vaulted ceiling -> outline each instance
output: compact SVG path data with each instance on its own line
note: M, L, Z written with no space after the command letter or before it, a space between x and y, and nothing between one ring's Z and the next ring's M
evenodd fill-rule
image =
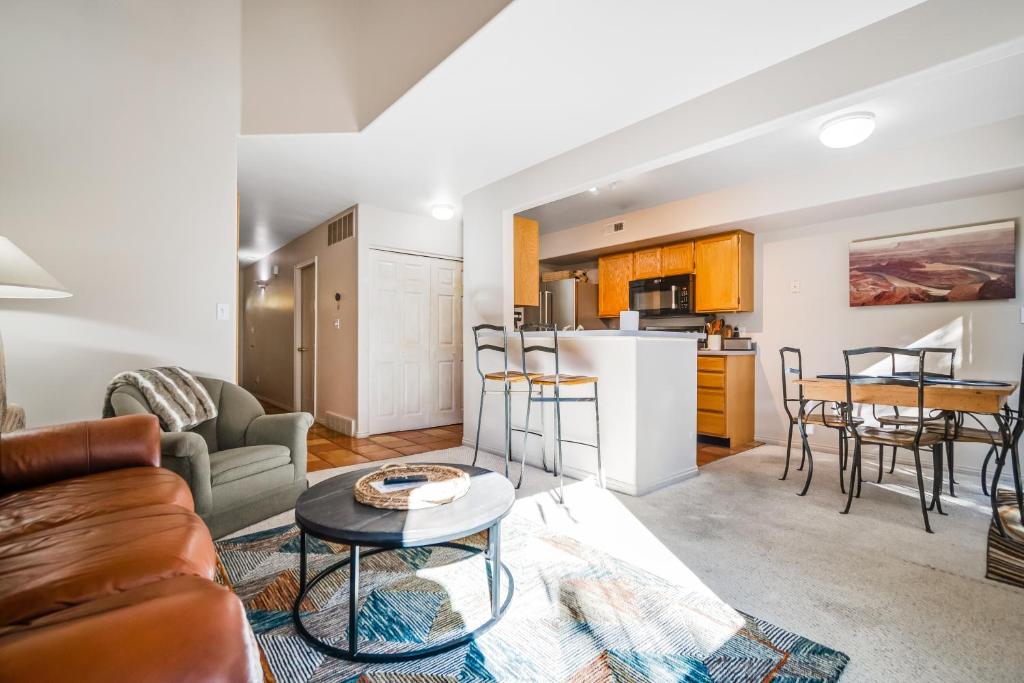
M462 196L478 188L820 46L918 4L915 0L865 0L855 3L822 3L817 0L735 0L723 3L695 3L670 0L642 0L626 3L616 0L514 0L359 132L328 132L297 135L243 135L239 143L239 180L242 203L241 258L248 260L272 250L351 204L369 203L407 212L426 213L435 202L458 205ZM360 115L353 113L350 125L360 129Z

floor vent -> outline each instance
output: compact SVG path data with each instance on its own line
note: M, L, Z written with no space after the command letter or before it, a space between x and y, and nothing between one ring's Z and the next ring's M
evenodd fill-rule
M355 220L355 211L351 210L328 224L328 246L352 237L354 236Z

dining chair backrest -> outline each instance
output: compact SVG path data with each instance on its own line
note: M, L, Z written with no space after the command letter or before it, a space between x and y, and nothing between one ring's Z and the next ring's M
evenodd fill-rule
M532 384L528 367L528 355L532 353L552 354L554 358L554 366L555 386L558 386L560 373L558 345L558 333L557 326L538 324L524 324L520 329L522 356L522 364L523 372L527 374L527 380ZM551 346L541 343L547 339L546 335L526 337L526 332L551 332ZM529 339L531 343L527 344Z
M866 384L881 385L907 386L916 388L915 403L906 407L916 408L916 432L915 443L919 440L924 428L924 394L926 373L924 368L926 349L907 349L892 347L863 347L843 351L845 370L846 402L843 408L845 420L853 423L853 386ZM915 359L917 367L916 371L894 372L887 376L869 376L851 373L851 358L870 355L889 355L893 358L904 357Z
M803 401L803 385L796 385L797 398L790 397L790 384L795 380L803 380L801 350L794 347L781 347L780 351L782 382L783 408L792 421L798 412ZM790 403L797 403L796 414L790 407Z
M925 355L925 377L937 377L955 379L955 362L957 349L953 347L916 347L909 349L923 351ZM897 376L913 376L917 374L917 369L906 371L897 370L897 355L892 353L891 358L892 375ZM931 371L927 370L928 358L948 356L948 366L946 360L940 359L938 364L942 371Z
M508 339L506 329L504 326L489 324L481 324L473 327L475 351L476 351L476 367L482 381L485 379L485 374L481 367L480 359L481 355L481 351L491 351L503 353L503 370L507 374L509 369L508 362ZM500 332L502 342L500 346L496 343L491 343L487 341L481 341L481 332L487 330ZM484 336L496 338L498 335L482 335Z

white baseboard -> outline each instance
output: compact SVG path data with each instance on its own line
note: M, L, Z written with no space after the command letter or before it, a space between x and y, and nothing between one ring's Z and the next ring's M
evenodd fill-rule
M981 473L981 466L955 464L954 471L966 475L980 477ZM905 449L898 449L896 461L898 465L914 467L914 462L911 453ZM755 440L760 441L768 445L774 445L785 448L787 440L770 437L755 436ZM811 445L814 452L826 452L831 454L838 455L838 446L815 444ZM922 468L930 470L932 464L930 452L923 452L930 449L922 449ZM799 459L799 437L794 434L793 455ZM886 463L891 461L891 451L886 446ZM862 460L870 464L873 459L866 457ZM877 456L876 446L870 446L875 456Z
M345 435L359 437L356 433L356 420L350 417L328 411L324 415L321 421L328 428Z
M695 467L679 472L656 484L640 487L605 475L605 484L608 489L633 496L643 496L660 489L697 476L700 471ZM579 480L586 480L595 477L595 473L572 467L565 467L566 476ZM481 444L480 451L484 452L499 458L504 458L504 453ZM475 439L464 438L461 444L469 448L473 448L475 444ZM530 462L528 457L528 464L537 468L536 463Z

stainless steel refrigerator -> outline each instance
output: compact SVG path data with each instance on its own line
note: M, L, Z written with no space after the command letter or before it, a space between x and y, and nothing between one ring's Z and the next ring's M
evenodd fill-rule
M527 312L526 322L547 325L556 325L559 330L574 329L581 325L584 329L600 329L604 327L598 317L598 288L596 284L581 283L574 278L542 282L540 290L540 306Z

